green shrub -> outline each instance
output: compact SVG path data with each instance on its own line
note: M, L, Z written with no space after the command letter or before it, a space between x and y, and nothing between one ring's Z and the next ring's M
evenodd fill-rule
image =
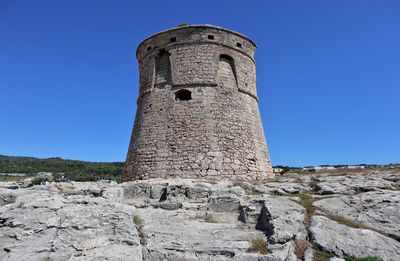
M30 184L28 185L32 186L35 185L39 185L43 182L49 181L45 178L40 178L36 177L32 179Z
M17 157L0 155L0 173L24 173L32 175L41 172L49 172L53 173L54 180L57 181L62 176L66 177L70 180L79 181L96 181L100 179L117 180L117 181L122 177L124 166L124 162L90 162L74 160L67 160L59 158L52 158L42 159L30 157Z

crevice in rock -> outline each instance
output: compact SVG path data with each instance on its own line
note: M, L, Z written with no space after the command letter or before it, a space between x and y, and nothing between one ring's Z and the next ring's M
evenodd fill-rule
M167 195L168 189L167 187L163 189L160 197L159 202L162 202L167 200Z
M311 188L311 192L317 192L321 189L318 186L318 182L319 184L320 180L314 177L311 177L310 182L309 181L308 186Z
M217 256L222 256L232 258L236 255L235 254L233 251L223 250L210 250L208 251L195 251L196 257L198 253L199 254L204 254L204 253L208 255Z
M262 231L266 236L271 243L275 243L274 240L269 239L271 238L271 237L274 233L274 225L270 222L272 219L272 217L265 204L262 204L262 208L255 227L256 229Z
M143 246L145 246L147 243L145 235L143 231L143 226L136 226L136 228L138 232L140 244Z

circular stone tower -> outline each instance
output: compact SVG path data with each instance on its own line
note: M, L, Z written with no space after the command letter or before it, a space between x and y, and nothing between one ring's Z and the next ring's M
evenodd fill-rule
M139 44L137 51L140 72L139 89L139 96L137 100L137 110L126 163L124 180L179 177L184 178L207 178L251 181L264 179L272 176L272 170L261 121L256 90L256 74L254 56L256 44L246 36L224 28L208 25L191 25L166 30L153 35Z

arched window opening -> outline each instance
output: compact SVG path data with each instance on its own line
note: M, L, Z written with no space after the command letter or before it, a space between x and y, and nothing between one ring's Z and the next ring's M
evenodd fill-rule
M156 59L156 71L155 84L162 84L169 83L171 79L171 75L170 62L169 54L166 50L161 50L158 55Z
M237 79L235 66L234 59L231 57L227 55L223 54L221 54L219 58L218 71L218 85L225 88L237 88Z
M192 93L188 90L183 89L181 90L180 90L176 92L175 93L175 100L179 100L184 101L193 99L192 98Z

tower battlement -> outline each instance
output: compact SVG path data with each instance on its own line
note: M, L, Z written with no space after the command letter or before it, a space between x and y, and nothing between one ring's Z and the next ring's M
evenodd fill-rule
M239 33L219 27L208 25L190 25L167 30L154 34L140 43L137 50L137 57L139 64L139 91L137 111L126 163L125 179L130 180L160 177L184 177L188 178L205 177L239 180L258 180L272 175L272 171L258 108L258 100L256 90L256 77L254 55L256 44L249 38Z

